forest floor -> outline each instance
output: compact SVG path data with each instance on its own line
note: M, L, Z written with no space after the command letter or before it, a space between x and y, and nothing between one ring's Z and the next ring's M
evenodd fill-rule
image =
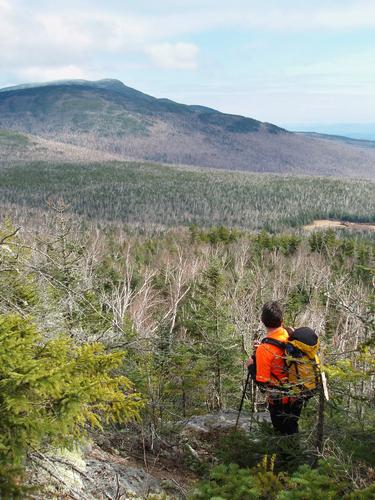
M30 485L36 486L40 491L32 497L38 500L55 500L68 497L78 500L105 500L123 498L145 499L154 494L165 495L171 499L185 499L200 478L203 470L213 463L213 453L221 438L234 430L237 413L229 411L191 417L178 423L178 431L162 436L155 435L153 439L136 426L123 429L113 429L104 433L92 433L91 440L75 451L62 450L47 454L33 453L29 468ZM246 432L250 432L250 415L242 415L239 420L239 428ZM262 411L253 415L253 424L267 420L269 416Z
M29 486L36 488L32 497L37 500L55 500L69 497L78 500L111 500L122 498L146 499L153 494L166 494L168 498L175 499L185 498L192 486L199 476L192 471L182 461L155 455L149 452L131 453L125 453L114 448L106 449L93 443L80 454L66 450L56 451L47 455L35 454L31 457L33 461L29 466Z

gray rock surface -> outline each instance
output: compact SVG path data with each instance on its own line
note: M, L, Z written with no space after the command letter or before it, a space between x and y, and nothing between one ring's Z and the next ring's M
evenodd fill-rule
M42 456L36 455L31 457L32 461L29 469L30 483L43 488L36 498L45 499L54 499L61 498L65 495L78 500L145 499L151 494L159 494L163 493L161 481L154 477L143 469L130 464L128 459L117 455L108 453L96 446L91 446L83 450L74 452L62 451Z
M196 416L192 417L183 424L183 429L182 433L186 434L187 433L206 434L217 431L227 431L235 427L237 417L238 413L229 411L227 412L219 412L212 414ZM246 432L250 432L253 426L260 422L271 421L268 412L256 412L250 415L246 415L242 414L239 419L238 428Z

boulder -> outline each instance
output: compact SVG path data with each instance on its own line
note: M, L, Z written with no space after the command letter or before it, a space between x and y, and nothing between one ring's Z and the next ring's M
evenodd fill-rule
M235 428L236 421L238 413L231 411L222 411L216 413L191 417L186 421L180 423L183 426L182 435L192 434L201 435L229 431ZM256 412L250 415L241 414L238 424L238 428L246 432L251 432L253 426L258 424L259 422L270 421L269 412Z

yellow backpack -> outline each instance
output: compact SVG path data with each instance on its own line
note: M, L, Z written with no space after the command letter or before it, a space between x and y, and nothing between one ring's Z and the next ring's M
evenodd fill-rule
M285 348L285 361L288 371L288 380L292 392L300 396L310 396L314 394L321 384L320 360L317 354L319 347L319 340L317 334L310 328L306 327L302 327L295 330L290 336Z

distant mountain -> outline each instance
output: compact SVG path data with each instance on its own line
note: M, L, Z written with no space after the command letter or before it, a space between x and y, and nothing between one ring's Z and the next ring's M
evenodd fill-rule
M358 140L375 141L375 123L347 123L325 124L318 124L290 124L289 129L295 131L315 132L321 134L336 136L342 136L353 139Z
M93 152L93 157L100 151L123 158L133 158L158 162L251 171L375 178L375 150L360 144L293 133L274 125L242 116L227 114L199 105L191 106L180 104L168 99L158 99L126 86L118 80L102 80L95 82L80 80L68 81L40 84L27 84L0 90L0 128L30 134L57 142L75 145Z
M347 137L342 135L338 135L326 134L315 132L295 132L298 134L305 135L303 136L326 140L342 142L343 143L353 145L362 148L375 148L375 140L360 139L356 139L351 137Z

